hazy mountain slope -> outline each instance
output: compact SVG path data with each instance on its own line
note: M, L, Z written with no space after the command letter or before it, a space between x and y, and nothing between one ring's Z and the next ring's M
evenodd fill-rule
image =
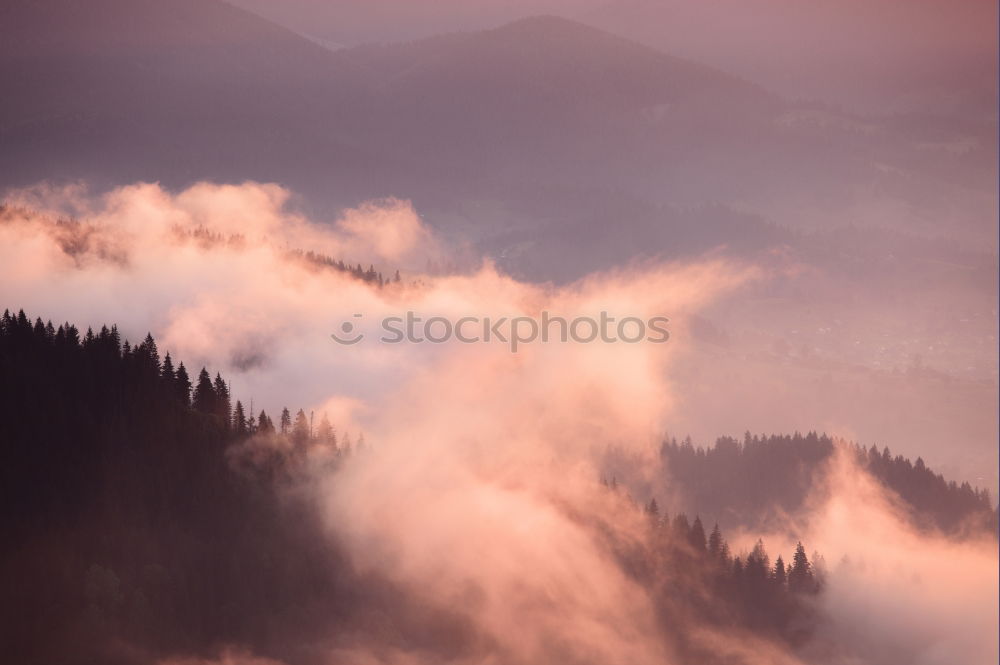
M339 50L337 57L368 73L376 89L369 110L351 126L351 138L419 163L421 177L404 178L398 185L428 206L454 207L456 198L496 201L519 209L558 190L599 190L614 198L625 192L656 204L689 206L710 203L735 203L789 226L817 228L850 220L927 233L946 215L964 232L985 240L990 229L984 222L995 203L990 177L996 171L989 145L939 118L863 117L820 106L784 101L745 81L572 21L553 17L534 17L482 32L449 35L403 44ZM589 210L568 198L559 217L569 220L586 216Z
M780 105L777 99L757 88L715 70L675 58L578 23L551 17L535 17L483 32L437 38L401 45L356 48L337 53L338 58L374 73L379 95L378 136L370 137L425 156L462 173L476 172L492 179L524 175L526 168L546 173L548 179L604 185L611 174L617 180L640 176L648 167L660 168L672 158L660 152L665 142L678 145L704 128L712 131L697 138L703 154L735 136L740 126L759 121L759 114ZM738 103L745 111L741 114L723 112Z
M369 73L376 87L371 110L351 132L367 146L382 145L385 152L404 153L421 164L422 183L413 177L402 184L425 210L452 209L471 199L499 208L506 232L521 226L538 238L572 231L573 238L615 234L636 237L638 246L668 249L685 235L699 237L704 227L669 213L633 218L629 204L617 210L603 202L604 221L593 221L593 200L643 199L653 206L681 207L725 203L751 210L787 226L814 229L851 222L892 227L920 233L931 232L945 215L964 233L987 239L987 217L993 203L990 148L937 119L863 117L824 107L786 102L744 81L569 20L537 16L481 33L454 34L403 44L358 47L339 51L338 57ZM602 239L598 246L621 245L618 237ZM720 234L707 230L716 244Z
M446 32L481 30L534 14L553 14L569 17L580 12L599 9L606 0L435 0L431 2L417 2L411 0L284 0L227 0L232 4L246 9L299 32L316 36L349 46L367 43L408 41Z
M8 100L0 112L0 183L9 187L47 179L84 179L102 186L145 179L176 185L200 179L231 181L249 178L281 182L321 204L334 205L380 195L410 196L439 209L453 208L457 200L498 196L506 199L538 179L557 185L618 187L632 178L655 178L675 157L664 153L662 141L696 133L700 124L711 128L713 146L725 141L726 114L704 115L723 99L740 103L774 103L765 93L716 71L669 57L579 24L552 18L530 19L487 32L444 37L406 45L331 53L303 38L222 2L97 0L84 4L69 0L15 1L0 8L0 80ZM661 123L669 109L683 109Z
M97 0L84 4L69 0L15 1L0 9L0 82L9 100L0 112L0 184L10 187L48 179L82 179L100 186L155 179L174 186L202 179L277 181L304 195L308 203L328 209L376 196L411 197L435 224L449 217L457 221L449 229L486 242L488 251L507 250L489 237L534 228L543 239L568 234L605 246L608 234L624 228L625 245L667 252L674 245L704 249L726 239L727 218L691 224L671 210L726 203L790 226L819 227L863 214L878 223L919 230L946 215L982 234L982 219L994 203L984 145L960 149L962 138L932 125L910 125L790 104L744 81L566 19L539 16L480 33L454 34L406 44L330 51L241 10L216 1ZM601 206L608 218L594 220L592 200L605 196L661 211L631 219L629 209ZM543 243L533 263L543 263L550 246Z
M988 0L968 0L958 4L935 0L817 0L806 4L792 0L722 0L708 4L681 0L610 0L598 8L581 8L580 20L660 48L744 75L789 97L819 99L857 110L940 112L957 118L992 120L996 112L997 4Z
M409 0L229 0L238 5L303 34L313 35L342 44L412 40L447 31L484 29L531 14L548 13L574 19L743 76L791 98L817 99L859 110L944 111L958 117L971 115L993 119L996 107L997 5L989 0L968 0L958 4L941 0L816 0L806 3L795 0L721 0L706 3L687 0L440 0L420 3Z
M224 180L256 178L296 183L306 169L358 159L331 131L340 102L357 94L364 80L324 49L288 31L221 2L188 0L166 3L153 0L97 0L85 3L63 0L15 1L0 6L0 75L6 99L0 114L0 178L7 184L62 177L125 183L141 178L175 183L204 178Z
M695 95L716 92L733 96L766 97L766 93L717 70L680 59L586 25L553 16L537 16L516 21L495 29L472 33L460 33L409 43L381 46L362 46L339 54L341 60L349 60L362 66L382 54L404 66L381 85L386 89L398 92L426 90L429 83L445 80L452 85L469 85L503 75L509 76L510 92L532 92L553 97L557 95L556 84L575 102L595 102L600 105L639 106L680 100Z

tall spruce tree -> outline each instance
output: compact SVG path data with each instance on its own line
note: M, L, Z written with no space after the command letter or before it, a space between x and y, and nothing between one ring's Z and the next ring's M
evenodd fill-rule
M800 541L796 547L791 568L788 572L788 584L789 590L800 593L807 593L814 590L813 578L810 564L803 545Z
M297 445L303 445L309 441L309 422L304 410L299 409L296 415L291 434L292 441Z
M317 440L322 444L336 448L336 435L334 429L331 424L326 413L324 412L321 417L320 423L317 429Z
M174 389L176 397L184 406L191 406L191 393L192 385L187 371L182 361L178 366L175 374Z
M234 409L232 421L232 427L235 434L240 437L245 437L248 433L248 424L242 403L238 399Z
M197 385L195 386L192 404L193 408L202 413L209 414L213 414L217 413L218 405L216 394L210 376L205 367L203 367L199 374Z
M718 558L722 551L723 539L718 524L716 522L708 539L708 553L714 558Z
M215 394L216 403L215 414L220 420L228 426L231 422L232 410L228 386L219 373L217 373L213 386Z
M703 524L699 516L696 516L690 531L690 543L697 553L703 553L707 550L706 537Z
M779 555L776 560L772 577L776 585L783 587L787 584L787 575L783 559L781 555Z
M176 380L176 373L169 351L164 357L161 370L161 377L164 383L168 388L173 389L174 383Z

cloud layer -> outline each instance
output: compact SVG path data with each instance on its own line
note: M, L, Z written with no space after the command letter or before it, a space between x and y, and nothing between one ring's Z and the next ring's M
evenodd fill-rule
M329 412L340 429L364 433L372 449L335 478L319 466L306 483L358 570L383 575L410 592L418 604L454 612L472 647L451 661L493 663L670 663L671 646L654 623L650 593L623 572L600 532L578 515L593 515L623 540L642 540L644 526L595 489L607 445L625 448L650 476L657 473L659 439L675 418L684 386L675 384L671 367L687 352L689 324L700 310L766 274L758 268L713 258L673 264L646 263L592 276L562 287L518 282L485 261L468 270L434 275L420 274L416 266L446 261L453 248L426 228L409 203L393 200L368 203L326 223L313 223L290 209L288 192L276 186L250 183L240 186L200 184L177 194L143 183L95 197L78 188L17 191L0 224L0 300L42 316L95 326L116 321L133 341L151 331L161 346L196 369L203 363L232 377L235 396L273 412L284 404ZM831 488L803 524L789 525L837 561L824 609L833 617L812 661L846 663L860 651L866 662L892 662L901 652L934 664L957 652L973 662L990 655L987 592L996 597L995 544L959 545L910 531L879 490L842 466L831 470ZM407 311L433 316L533 316L545 310L568 318L608 311L620 316L669 316L671 339L668 344L529 344L512 354L505 344L385 345L374 340L379 319ZM737 655L741 662L797 662L795 657L763 641L722 636L692 625L691 635ZM391 650L361 640L335 647L330 662L387 663L441 662L442 655ZM350 263L374 263L387 275L402 267L402 280L379 287L296 251L309 251ZM356 346L339 346L329 336L348 320L370 336ZM925 640L903 652L902 639L916 629ZM235 652L222 655L222 663L250 659ZM841 654L846 635L860 636Z

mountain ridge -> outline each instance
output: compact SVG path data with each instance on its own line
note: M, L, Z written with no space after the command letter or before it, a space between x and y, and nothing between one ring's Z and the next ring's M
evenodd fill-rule
M467 239L492 234L493 221L461 212L499 204L507 228L549 226L556 235L581 226L594 216L582 200L590 192L617 193L652 207L732 206L792 227L807 215L777 207L776 200L831 218L830 201L848 201L872 180L885 183L882 190L931 221L940 210L954 216L956 189L983 171L982 150L926 160L924 129L873 119L860 123L828 111L810 113L744 80L572 20L549 16L529 17L481 32L449 34L404 44L362 46L334 51L223 2L96 0L85 5L66 0L5 4L0 41L8 44L0 61L0 79L9 100L0 111L0 184L11 187L84 180L98 191L141 180L179 189L201 180L234 183L250 180L276 182L294 191L322 217L374 197L410 198L432 221L463 214ZM66 7L87 17L79 33L65 28L65 49L46 29ZM622 218L638 247L659 241L662 235ZM963 192L959 205L974 213L990 203L988 194ZM555 191L580 193L544 202ZM555 216L540 213L552 203L559 208ZM933 140L946 146L951 137L940 133Z

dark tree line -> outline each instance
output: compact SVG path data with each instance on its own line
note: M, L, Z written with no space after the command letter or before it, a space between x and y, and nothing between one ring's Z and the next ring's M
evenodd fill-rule
M747 551L733 552L718 524L707 530L699 515L692 520L683 512L671 516L661 508L655 498L641 506L625 493L622 499L635 510L641 510L649 532L646 547L640 551L627 548L621 551L623 566L640 582L652 590L661 623L689 662L712 663L718 655L705 648L704 639L690 639L684 625L711 626L722 632L743 631L785 643L794 648L810 636L819 618L814 608L813 598L822 592L825 579L825 562L818 553L808 554L800 541L788 561L779 554L773 561L760 539ZM604 485L620 496L623 491L613 479Z
M914 463L900 455L893 456L888 448L884 447L880 453L873 444L868 450L857 444L852 444L853 451L862 466L889 488L897 494L910 506L913 519L919 524L955 532L989 528L996 534L997 524L997 512L987 488L975 488L965 480L960 484L953 480L947 480L940 474L930 470L919 456Z
M96 243L94 228L77 220L60 218L44 221L52 229L54 238L67 255L76 257L92 251L107 259L119 261L125 258L109 252L108 248ZM334 270L366 283L381 287L387 284L400 283L402 279L398 270L391 276L386 277L371 264L366 268L360 263L354 264L310 250L288 249L283 252L287 258L300 261L310 266ZM199 226L193 229L174 226L173 235L180 240L195 243L203 248L224 247L238 249L245 246L246 238L241 234L224 234ZM14 207L0 202L0 224L9 216L13 219L33 217L38 218L40 214L28 208Z
M672 485L680 489L685 501L705 514L716 515L724 524L743 524L766 523L771 514L793 511L800 507L835 451L835 443L830 437L812 432L805 434L757 436L747 432L742 441L729 437L720 437L712 447L694 446L689 437L679 444L674 438L664 442L660 450ZM899 455L893 456L886 447L880 452L873 446L867 450L856 444L850 444L850 451L865 470L909 504L914 522L920 526L955 533L989 530L996 532L997 511L987 490L974 488L967 482L948 481L926 467L921 458L913 462Z
M371 264L366 270L361 263L354 265L311 250L289 249L285 253L289 258L299 260L313 266L331 269L348 274L354 278L372 284L376 284L381 287L388 283L400 282L401 278L398 269L393 277L387 278ZM174 230L177 236L199 243L202 247L209 247L221 245L231 247L243 247L246 238L240 234L234 234L226 235L201 227L189 230L178 227ZM76 222L64 222L64 224L73 224Z
M325 451L341 473L351 473L347 458L365 448L361 435L353 443L323 416L285 408L280 414L250 413L221 375L188 368L158 348L151 335L132 345L113 327L82 333L70 323L57 326L6 311L0 320L0 521L6 544L0 552L0 652L12 663L146 663L168 654L208 655L220 644L245 644L258 654L293 664L320 663L330 647L350 645L352 636L373 636L385 647L445 654L474 653L484 642L463 612L430 607L378 575L356 573L308 499L282 490L308 451ZM789 560L769 557L762 542L748 552L732 552L720 530L678 514L669 519L652 500L644 509L649 539L613 546L623 570L652 591L665 636L680 643L688 663L720 662L696 643L685 644L685 625L695 620L726 630L749 630L795 645L816 625L809 599L822 589L822 571L800 546ZM625 491L615 491L628 506Z
M389 586L354 579L335 543L326 537L313 506L281 494L279 486L233 470L229 451L244 437L240 401L233 406L226 381L203 370L192 381L186 366L159 352L151 336L136 345L123 340L115 327L82 333L71 324L54 325L7 312L0 319L0 515L4 546L0 552L0 651L10 663L142 663L168 653L207 653L220 643L241 643L293 662L309 662L296 653L338 624L350 630L355 617L405 604Z
M336 260L331 257L311 251L289 250L288 255L306 262L312 265L330 268L349 274L356 279L381 287L386 284L402 282L398 269L392 277L384 278L382 272L377 271L371 263L366 270L360 263L355 265L347 264L342 260Z

